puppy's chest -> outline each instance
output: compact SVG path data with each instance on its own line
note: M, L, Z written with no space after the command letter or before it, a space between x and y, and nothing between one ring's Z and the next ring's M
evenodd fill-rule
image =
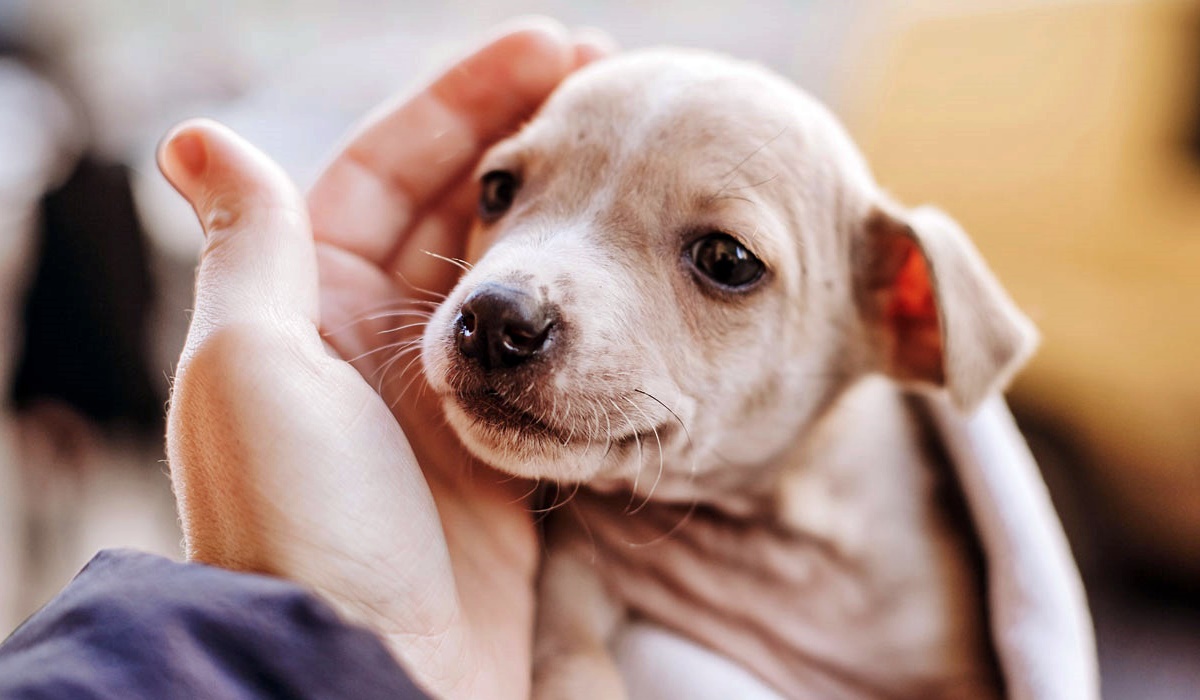
M734 519L708 508L649 504L631 515L628 498L580 493L574 506L555 521L554 547L567 549L590 564L606 588L631 614L667 626L743 664L786 695L836 698L940 695L961 686L969 691L963 697L986 697L995 685L994 666L984 637L978 578L967 543L949 529L949 520L909 503L902 509L858 513L863 522L850 522L849 533L806 531L780 523L776 516L756 520ZM823 522L838 518L828 510L818 518Z

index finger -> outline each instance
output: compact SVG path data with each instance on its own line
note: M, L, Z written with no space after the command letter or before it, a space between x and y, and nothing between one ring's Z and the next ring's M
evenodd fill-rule
M382 266L401 243L416 214L474 164L488 144L518 124L536 108L573 67L574 51L570 35L561 25L549 20L526 20L462 60L413 97L386 106L367 118L315 183L307 197L315 238L359 255Z

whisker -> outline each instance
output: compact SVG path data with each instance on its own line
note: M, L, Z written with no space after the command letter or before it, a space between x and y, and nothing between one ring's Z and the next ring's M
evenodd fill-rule
M395 303L412 304L424 303L418 300L401 300L397 302L390 302L386 304L377 306L374 310L366 310L359 315L347 321L336 328L323 330L320 334L324 337L338 334L355 325L384 318L397 317L408 315L422 315L427 314L432 317L432 312L418 310L414 309L392 308L385 311L380 311ZM436 303L432 305L436 308Z
M395 354L386 361L369 376L368 379L375 379L380 373L385 371L401 357L406 354L420 348L419 339L408 339L369 350L350 360L347 362L353 362L380 351L395 350Z
M414 348L407 348L398 352L372 374L372 378L378 377L377 391L383 394L383 387L387 382L390 372L401 359L413 352ZM401 373L401 377L406 372L413 362L417 361L420 357L419 353L414 353Z
M585 518L583 518L577 504L572 501L572 508L575 513L577 522L581 524L585 531L589 540L591 547L591 556L590 563L594 565L598 555L598 549L596 540L593 531Z
M626 540L626 544L631 547L643 547L652 546L664 541L672 536L688 523L693 516L698 506L698 500L693 500L690 504L688 510L680 520L666 532L648 541L639 543Z
M419 361L421 356L420 352L415 352L420 346L415 345L405 348L399 351L372 374L372 379L378 375L379 381L377 386L377 390L380 394L384 393L383 388L388 379L388 374L394 367L399 360L406 355L412 353L412 356L399 375L404 376L415 362Z
M555 482L556 491L554 500L551 505L545 508L537 509L532 509L531 512L541 515L544 519L549 514L566 506L574 499L579 492L582 482L577 482L573 483L573 488L571 492L565 499L560 502L558 500L561 490L561 486L559 482Z
M594 438L599 431L599 415L596 402L594 400L589 402L592 410L592 417L595 424L595 430L589 428L589 433L587 437L588 444L585 450L585 454L589 453L595 441Z
M574 434L576 425L575 426L576 421L571 420L571 427L565 442L563 443L564 447L570 444ZM567 407L564 415L571 416L571 411L570 396L568 393L567 398Z
M654 441L658 443L659 451L659 473L654 478L654 483L650 485L650 489L641 505L634 509L628 511L629 515L637 515L650 502L650 498L654 498L654 491L658 489L659 483L662 479L662 474L665 470L664 459L662 459L662 438L659 434L659 429L642 409L634 403L633 405L646 421L650 423L650 427L654 432ZM632 503L632 497L629 502Z
M634 389L634 391L650 398L661 406L679 423L685 434L688 444L691 445L692 441L689 430L678 414L655 396L647 392L640 389Z
M542 523L547 514L552 511L561 494L561 483L557 482L552 482L554 486L555 492L550 506L543 508L532 508L530 512L539 516L535 519L535 523Z
M417 327L424 327L428 325L428 320L425 320L395 327L377 331L377 335L380 335L388 333L394 333Z
M635 515L647 506L652 499L655 491L661 480L665 469L663 449L660 436L656 426L651 426L656 440L659 453L659 468L655 480L641 505L633 510L628 512L629 515Z
M395 273L400 280L413 290L427 295L438 300L444 300L447 298L448 294L437 292L418 286L409 280L403 273L396 269Z
M422 377L422 373L417 372L413 374L405 385L397 395L395 399L389 404L389 408L394 410L400 402L416 380ZM407 373L411 368L413 364L421 359L421 355L417 354L412 358L401 372L401 376Z
M558 392L556 391L551 393L552 399L552 405L550 409L550 417L553 419L556 426L559 425L558 417L557 412L557 400ZM543 417L543 423L545 420Z
M540 478L534 480L534 482L530 490L516 499L509 501L508 505L514 505L523 502L536 493L540 486ZM503 484L508 483L518 478L516 475L508 475L508 478L502 479L499 483Z
M606 428L605 432L606 438L606 444L603 457L606 458L609 454L613 446L612 435L612 430L610 414L607 410L602 410L606 423Z
M421 249L421 252L434 258L451 264L459 268L465 272L470 272L473 266L464 260L457 258L453 258L441 255L428 250Z
M421 338L412 338L382 345L363 352L356 356L345 360L347 363L353 363L366 357L379 352L398 349L407 350L412 346L419 346Z
M577 481L572 492L564 503L563 505L567 505L573 502L579 492L582 485L582 481Z
M363 317L363 321L406 316L414 316L431 317L435 314L431 311L427 311L420 309L395 309L393 310L376 313ZM420 304L420 301L415 300L409 303L416 304Z
M626 513L632 506L634 497L644 462L644 457L643 450L639 435L639 432L628 415L619 406L615 401L612 401L613 406L621 415L624 419L627 427L631 432L633 436L637 450L637 468L635 472L635 479L630 501L626 506ZM626 396L622 396L627 401L631 400ZM637 405L631 403L635 409Z

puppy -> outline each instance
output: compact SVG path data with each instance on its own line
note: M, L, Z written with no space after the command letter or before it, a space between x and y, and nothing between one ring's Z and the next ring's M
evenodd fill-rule
M472 453L506 473L557 484L559 506L548 520L535 646L535 698L623 697L624 688L607 646L624 621L637 617L662 625L732 658L788 697L999 697L1003 690L986 629L980 566L973 536L947 485L941 456L922 418L920 390L944 391L966 412L1004 385L1032 351L1036 336L957 225L934 209L903 210L884 196L849 137L826 109L782 79L758 67L698 51L658 50L630 53L587 67L566 81L522 131L492 148L479 165L480 204L467 255L474 263L426 326L422 350L425 373L453 428Z

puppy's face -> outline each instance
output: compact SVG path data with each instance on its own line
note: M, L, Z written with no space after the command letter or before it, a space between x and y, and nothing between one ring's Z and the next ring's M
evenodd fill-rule
M430 386L442 398L448 419L470 451L495 467L525 477L625 488L662 498L689 498L743 487L792 444L834 394L872 361L861 301L878 297L877 289L854 281L864 256L861 243L878 196L862 159L836 122L822 107L785 82L755 67L698 52L659 51L630 54L590 66L566 81L522 132L492 148L479 166L480 215L469 244L472 267L433 316L423 339L423 361ZM904 269L906 247L892 245L874 268Z
M477 169L481 184L480 215L468 252L474 264L436 313L424 336L423 358L430 385L442 397L449 420L469 449L488 463L519 476L620 485L665 496L688 496L692 480L716 471L742 473L780 453L851 368L838 315L848 298L838 230L850 203L838 194L857 157L831 151L846 147L823 111L790 88L754 68L698 54L658 52L631 56L596 65L568 81L524 130L493 148Z

